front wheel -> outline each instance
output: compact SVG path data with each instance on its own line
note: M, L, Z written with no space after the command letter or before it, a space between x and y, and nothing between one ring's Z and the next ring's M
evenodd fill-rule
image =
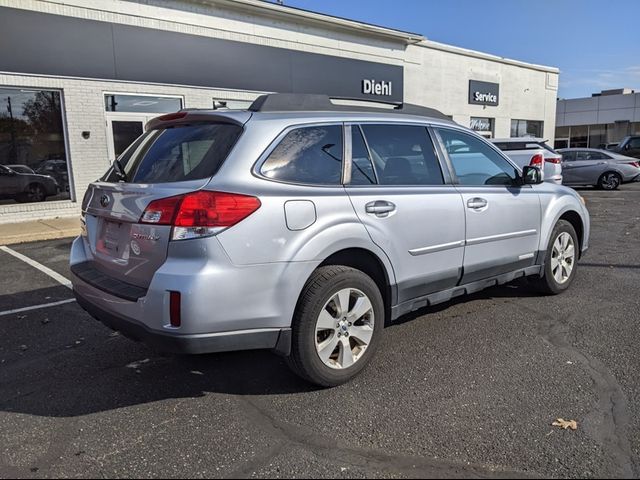
M46 194L45 190L43 186L39 184L32 184L27 187L26 191L17 197L17 202L24 203L41 202L46 200Z
M288 362L293 371L310 382L325 387L333 387L349 381L363 370L371 359L378 344L384 327L384 305L382 296L375 282L361 271L345 266L328 266L317 269L306 283L297 306L292 325L292 349Z
M569 288L576 274L577 268L577 262L579 254L579 242L573 225L565 220L560 220L556 225L553 230L547 250L545 258L544 273L543 277L533 279L532 281L536 288L543 293L553 295L559 294Z
M598 183L598 188L605 190L615 190L619 187L622 182L620 175L614 172L609 172L604 174L599 178Z

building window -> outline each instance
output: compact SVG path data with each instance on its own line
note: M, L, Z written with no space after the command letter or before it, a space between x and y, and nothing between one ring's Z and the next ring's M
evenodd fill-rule
M180 98L164 97L160 97L141 95L111 94L105 94L105 111L110 112L149 113L166 113L179 111L182 107L182 101Z
M589 126L584 125L582 126L575 126L571 127L570 140L570 146L574 148L587 148L588 146L589 134L588 136Z
M68 200L70 196L70 186L63 123L61 96L60 91L10 88L0 88L0 167L0 203L5 204L18 202L23 203L57 200Z
M543 121L521 120L515 119L511 121L511 138L520 137L534 137L541 138L543 134Z
M470 122L470 128L486 138L490 138L494 136L494 119L485 117L471 117Z

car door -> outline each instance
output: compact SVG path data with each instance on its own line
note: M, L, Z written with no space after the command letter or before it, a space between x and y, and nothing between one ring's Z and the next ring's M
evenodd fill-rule
M575 166L576 160L576 151L565 151L561 153L562 155L562 163L563 183L568 185L575 184L579 183L576 174L576 170Z
M520 172L488 142L470 133L458 129L441 127L436 129L442 148L446 153L455 176L456 187L462 196L466 219L465 247L462 284L468 283L535 265L540 235L541 211L539 195L531 185L518 185Z
M601 174L603 173L606 166L606 160L603 155L598 152L594 152L587 150L578 150L576 153L576 157L574 162L572 162L572 170L577 184L596 184Z
M464 251L465 216L460 193L450 183L448 172L444 172L436 154L432 140L425 125L393 124L364 124L358 125L347 125L346 130L351 146L350 180L345 187L356 212L372 239L385 253L392 263L398 287L398 303L456 286L460 278Z

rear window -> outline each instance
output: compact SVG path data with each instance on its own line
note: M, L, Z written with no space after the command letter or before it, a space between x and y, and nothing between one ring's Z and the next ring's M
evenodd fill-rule
M268 178L286 182L321 185L337 185L341 184L343 143L342 132L342 126L337 125L298 128L290 131L270 154L260 169L260 173Z
M148 131L136 140L121 156L119 160L127 176L127 181L134 183L162 183L177 182L209 178L216 173L226 158L242 132L242 127L229 124L207 123L172 127ZM107 175L106 181L118 182L118 176L111 170Z
M546 142L493 142L496 147L505 152L509 151L526 150L534 150L542 148L552 153L557 154L557 152L550 147Z

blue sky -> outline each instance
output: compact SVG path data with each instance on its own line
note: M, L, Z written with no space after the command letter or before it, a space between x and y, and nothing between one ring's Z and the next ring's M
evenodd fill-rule
M283 0L286 5L423 34L428 39L519 60L558 67L561 71L559 97L568 98L588 96L603 89L629 87L640 90L640 0L369 0Z

